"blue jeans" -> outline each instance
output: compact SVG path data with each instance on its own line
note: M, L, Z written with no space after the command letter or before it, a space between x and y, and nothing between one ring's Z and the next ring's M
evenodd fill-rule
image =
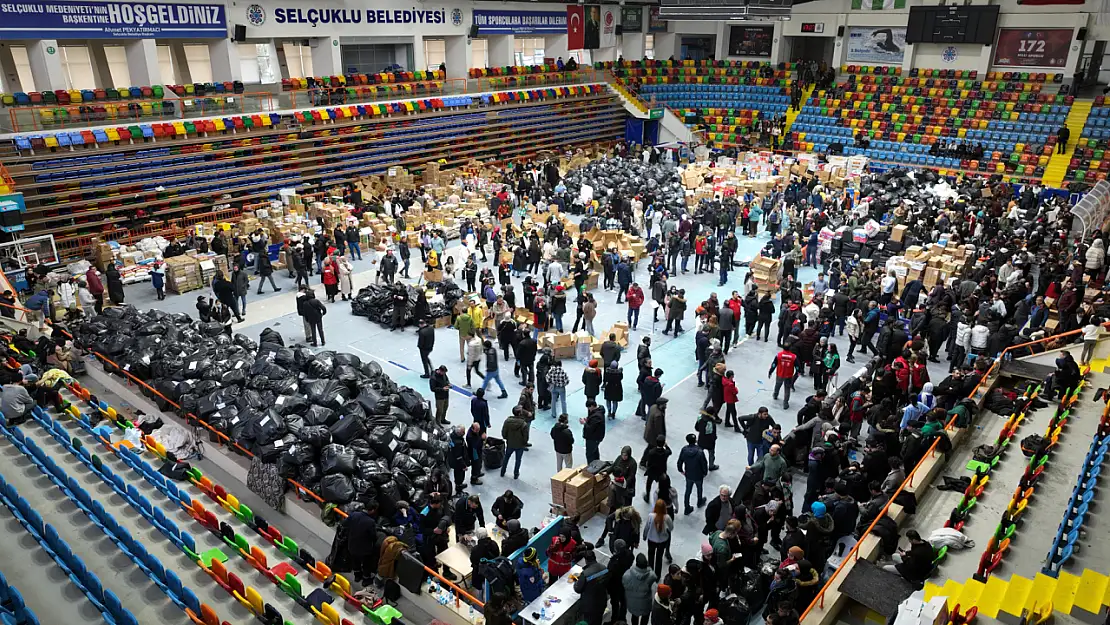
M720 276L719 280L722 285L727 283L728 279L728 272L726 266L722 265L720 269Z
M765 453L763 441L752 443L754 442L747 442L748 456L748 464L749 466L755 463L755 461Z
M238 296L240 311L241 314L245 314L247 305L247 298L245 294ZM272 277L271 280L272 283Z
M503 393L507 393L506 389L502 381L498 370L486 372L483 381L482 389L485 391L491 380L495 380Z
M689 257L688 255L683 255L682 258L681 266L681 270L683 273L687 272L688 263Z
M562 314L558 314L554 316L554 326L559 333L563 331Z
M567 414L566 393L566 387L551 387L551 413L553 419L557 418L559 414ZM556 406L561 403L562 411L561 413L557 411Z
M587 464L596 460L600 459L599 447L600 441L587 439L585 442L586 450L586 460Z
M619 402L610 400L605 400L606 408L608 415L615 415L616 413Z
M706 364L707 361L704 359L698 360L697 373L697 379L699 383L703 383L703 374L707 371Z
M633 308L629 307L628 310L627 320L629 325L634 329L638 326L638 321L640 309L638 308Z
M523 448L508 448L504 454L501 469L501 476L504 477L511 456L515 454L514 478L519 478L520 467L524 450Z
M323 259L317 256L316 261L317 273L322 275L322 263Z
M685 508L688 509L692 508L689 501L692 489L696 488L698 500L699 504L704 499L703 494L703 480L692 480L687 477L686 482L684 500Z
M360 246L358 242L348 242L349 254L352 256L357 256L358 260L362 260Z

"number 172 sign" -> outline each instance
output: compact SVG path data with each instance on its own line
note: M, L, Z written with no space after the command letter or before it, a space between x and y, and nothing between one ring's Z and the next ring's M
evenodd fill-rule
M1043 29L1039 30L1018 28L1000 28L995 48L994 66L1003 67L1018 67L1056 69L1065 69L1074 32L1073 28Z

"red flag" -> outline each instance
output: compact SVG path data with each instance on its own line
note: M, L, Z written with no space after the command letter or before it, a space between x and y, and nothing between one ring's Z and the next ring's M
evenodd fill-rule
M568 50L579 50L584 48L585 40L584 6L580 5L567 5L568 40L567 47Z

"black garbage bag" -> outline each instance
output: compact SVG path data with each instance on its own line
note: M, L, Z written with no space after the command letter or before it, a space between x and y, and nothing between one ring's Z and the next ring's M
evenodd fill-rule
M318 462L311 462L301 466L299 472L298 482L307 488L315 492L319 492L320 482L323 476L322 471Z
M337 365L333 370L329 377L343 384L353 391L357 392L360 385L361 375L357 369L350 365Z
M237 385L241 386L245 384L247 380L246 370L243 367L238 369L228 369L219 378L221 384L226 386L231 385Z
M267 389L271 391L276 395L281 396L291 396L299 394L299 384L296 377L290 376L277 380L270 380Z
M272 380L279 380L288 376L288 372L285 368L270 362L264 359L259 359L252 364L250 370L250 375Z
M299 415L287 415L283 417L285 424L287 433L292 435L299 441L302 437L304 428L307 427L303 418Z
M106 335L101 340L94 344L94 349L98 352L110 357L122 354L131 345L131 340L127 337L123 335Z
M413 419L418 420L423 420L428 416L427 407L425 401L420 394L410 387L402 386L398 392L398 403L395 405L400 408L409 415Z
M359 460L370 460L378 457L377 453L372 448L369 442L364 439L358 438L360 439L354 439L345 444L354 451Z
M276 462L276 468L279 475L284 478L289 479L296 479L302 463L299 460L299 453L297 450L298 446L295 444L288 447L279 457Z
M381 394L373 388L369 387L362 387L356 400L364 409L367 414L386 414L389 412L390 402L384 400Z
M393 471L389 465L389 463L382 459L374 459L372 460L361 460L357 462L359 476L363 479L378 484L385 484L392 480L393 476Z
M327 503L341 504L346 503L354 499L355 495L355 490L351 480L347 475L339 474L332 474L324 476L320 482L320 495Z
M307 367L315 357L314 353L307 347L303 345L293 348L294 362L297 368L302 371L307 372Z
M186 378L197 379L201 378L205 371L208 371L213 365L212 360L205 354L201 353L186 358L183 364L183 372Z
M391 466L394 470L403 472L413 476L421 474L424 468L413 458L409 455L404 453L395 453L391 461Z
M265 445L284 436L286 432L285 420L279 414L272 410L266 412L250 411L251 416L242 436L244 440L251 441L258 445Z
M271 327L267 327L260 333L259 344L272 343L284 347L285 343L282 335Z
M241 409L248 409L263 410L274 404L275 398L273 394L267 391L262 392L252 389L246 389L240 392L237 403Z
M359 369L362 365L361 359L356 355L345 353L339 353L334 355L335 365L338 366L350 366Z
M258 351L258 344L247 336L236 333L233 337L233 343L252 353Z
M298 437L302 442L311 446L316 449L320 449L327 445L331 442L331 434L329 429L325 426L305 426L300 432Z
M334 473L355 474L357 471L357 457L355 453L347 447L333 443L325 446L320 453L320 465L325 475Z
M321 425L324 426L330 426L338 420L338 416L333 409L313 404L302 414L306 425L315 426Z
M351 391L347 387L334 380L315 380L302 385L306 394L312 402L320 405L338 410L342 408L343 404L351 397Z
M433 439L428 432L418 427L409 427L404 432L403 436L398 438L407 444L413 449L421 450L426 452L434 448Z
M334 356L334 352L328 351L322 351L314 355L316 356L304 366L304 371L312 377L321 378L326 378L331 377L335 367Z
M309 400L302 396L281 394L274 400L274 407L280 415L293 414L302 414L307 411L310 405Z
M255 443L255 453L264 463L271 464L277 462L285 450L296 442L296 438L291 435L285 435L268 443Z
M221 388L210 393L199 400L195 412L199 417L203 418L212 413L221 410L230 405L237 405L239 397L239 390L235 387Z
M370 444L372 448L379 456L388 460L392 460L394 447L396 443L392 428L388 426L374 426L372 425L367 433L365 438Z
M491 470L500 469L506 449L505 443L503 439L487 436L483 448L483 465L486 469Z
M261 419L262 413L255 411L244 411L227 420L228 428L225 433L234 441L248 444L252 442L243 437L252 422Z
M363 437L366 433L366 427L360 419L348 416L339 420L330 426L333 441L340 444L345 444L352 440Z
M410 448L407 454L421 466L430 470L434 467L429 455L426 450Z
M347 400L340 411L344 417L353 417L362 420L366 420L367 416L368 416L362 405L355 400Z

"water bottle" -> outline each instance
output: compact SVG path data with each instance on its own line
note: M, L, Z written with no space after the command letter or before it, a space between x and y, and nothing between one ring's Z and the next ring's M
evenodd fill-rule
M540 620L543 621L547 620L546 609L543 607L541 607L540 614Z

